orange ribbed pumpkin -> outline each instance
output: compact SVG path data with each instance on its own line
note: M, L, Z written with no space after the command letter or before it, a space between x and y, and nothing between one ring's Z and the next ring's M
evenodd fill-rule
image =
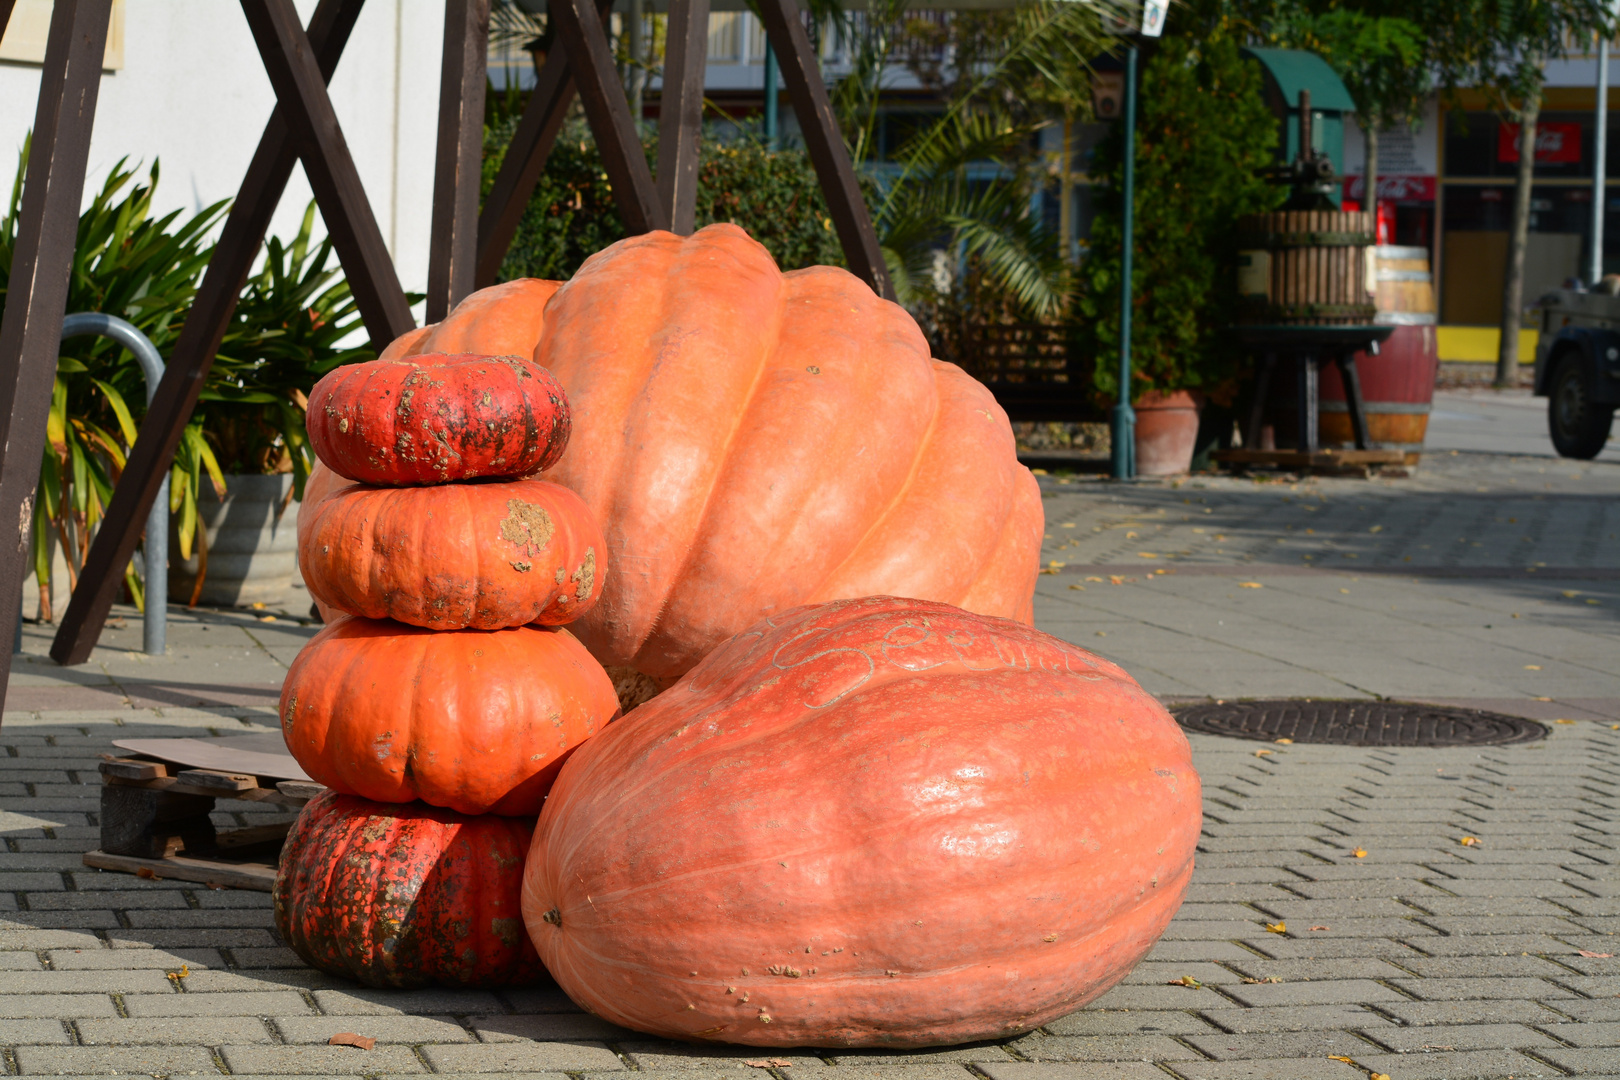
M922 1046L1010 1036L1075 1010L1117 982L1151 947L1178 908L1190 878L1201 821L1200 785L1185 736L1163 707L1114 664L1017 622L979 616L941 604L874 597L800 608L766 620L722 645L679 682L581 747L563 768L540 817L524 877L523 916L545 966L574 1001L610 1022L666 1037L776 1046Z
M328 625L297 654L285 678L280 705L283 733L288 749L312 778L334 790L383 802L405 803L416 799L467 814L535 815L568 753L610 723L619 708L608 674L566 630L525 626L502 630L430 631L398 623L350 616Z
M596 561L604 542L593 516L574 491L536 479L507 482L400 488L353 485L331 494L300 515L300 567L311 596L337 610L437 629L496 629L533 623L556 626L571 621L594 604L601 591L605 568Z
M1038 485L1017 460L1010 424L986 388L954 366L930 359L928 344L910 316L843 270L821 267L781 274L766 250L734 225L713 225L686 239L660 231L622 241L595 255L552 296L550 282L512 283L472 295L435 330L396 344L399 354L463 346L532 356L560 379L574 413L570 452L545 477L578 491L602 524L614 573L599 604L573 627L597 658L666 680L679 676L719 643L769 613L810 602L880 593L949 602L977 612L1029 621L1044 523ZM551 296L537 316L532 305Z

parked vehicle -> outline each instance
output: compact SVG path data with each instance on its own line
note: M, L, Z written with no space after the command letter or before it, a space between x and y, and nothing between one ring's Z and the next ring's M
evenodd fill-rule
M1592 291L1565 288L1546 294L1538 302L1541 326L1534 373L1533 394L1547 397L1550 439L1560 456L1582 459L1596 458L1608 440L1616 407L1620 405L1620 275L1609 275Z

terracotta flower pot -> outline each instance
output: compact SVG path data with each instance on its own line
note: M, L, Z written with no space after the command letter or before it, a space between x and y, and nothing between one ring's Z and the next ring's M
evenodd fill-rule
M1135 437L1136 471L1140 476L1158 476L1182 474L1189 471L1198 433L1201 395L1183 390L1166 393L1152 392L1143 395L1134 405L1136 414Z

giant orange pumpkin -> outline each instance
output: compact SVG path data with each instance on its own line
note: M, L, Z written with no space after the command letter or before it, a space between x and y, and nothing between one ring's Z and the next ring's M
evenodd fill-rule
M666 1037L777 1046L920 1046L1010 1036L1075 1010L1117 982L1149 950L1177 909L1190 879L1201 820L1200 787L1185 737L1165 709L1114 664L1022 624L931 603L876 597L799 608L766 620L722 645L679 682L581 747L564 766L540 817L524 878L523 915L546 967L574 1001L610 1022Z
M328 625L297 654L285 678L280 707L284 739L290 752L313 779L335 790L383 802L422 801L468 814L535 815L567 754L610 722L619 709L614 687L604 670L566 630L534 627L494 630L431 631L389 621L350 616Z
M558 625L572 621L597 601L606 569L597 562L604 542L593 516L575 493L558 485L537 480L402 488L350 485L301 511L299 565L312 597L340 611L438 629L496 629L533 623Z
M573 627L597 658L668 680L682 674L719 643L765 615L804 603L882 593L949 602L982 613L1030 621L1044 519L1036 481L1017 461L1010 424L986 388L954 366L930 359L928 344L911 317L844 270L822 267L782 274L764 248L733 225L713 225L686 239L660 231L621 241L591 258L568 283L514 282L471 295L439 327L400 339L388 355L457 348L531 355L562 382L574 414L570 452L545 476L580 493L602 524L614 573L599 604Z
M469 817L419 804L383 804L327 791L306 804L287 837L273 891L276 925L284 940L311 966L376 987L416 987L436 983L461 987L489 987L528 983L543 973L518 913L521 870L533 819L492 816Z

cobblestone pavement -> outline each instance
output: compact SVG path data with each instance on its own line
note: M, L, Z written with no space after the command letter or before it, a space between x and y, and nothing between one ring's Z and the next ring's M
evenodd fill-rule
M756 1077L903 1080L1312 1080L1620 1076L1620 646L1617 636L1620 471L1611 466L1463 454L1429 463L1410 481L1317 480L1295 484L1216 480L1123 488L1046 478L1050 537L1037 605L1040 625L1118 659L1166 698L1255 694L1408 695L1468 701L1543 719L1551 733L1545 742L1489 749L1399 750L1264 744L1193 735L1207 803L1196 881L1164 939L1126 981L1086 1009L1017 1040L913 1054L733 1050L659 1043L586 1017L550 986L502 993L375 993L309 970L275 938L268 896L86 870L79 857L98 838L96 757L117 737L226 735L273 728L273 692L288 659L313 631L290 612L177 614L169 658L140 657L136 619L113 629L91 665L65 673L41 659L47 638L32 626L0 731L0 1044L8 1074L309 1076L647 1074L674 1080ZM219 825L270 821L256 805L220 801ZM371 1051L325 1045L339 1031L377 1038Z

